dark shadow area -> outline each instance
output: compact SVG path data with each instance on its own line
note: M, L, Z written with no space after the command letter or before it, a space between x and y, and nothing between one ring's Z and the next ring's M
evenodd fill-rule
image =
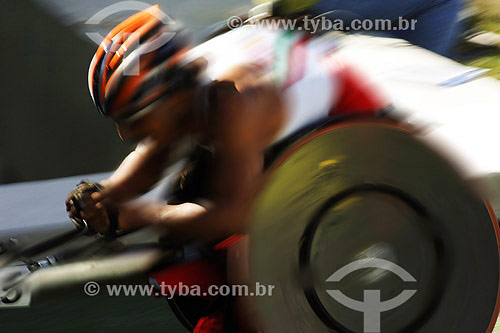
M455 60L464 63L469 62L485 57L493 57L500 56L500 47L492 45L483 45L466 41L458 46L456 50L456 55Z
M0 309L0 319L2 323L2 332L99 332L161 332L182 333L187 332L171 311L166 299L149 296L107 296L106 284L133 285L145 286L147 282L145 278L131 278L126 280L101 282L102 289L97 296L89 296L84 293L83 284L74 286L55 289L38 294L33 300L32 305L28 308L6 309Z
M96 48L94 44L77 36L74 32L59 25L50 15L30 1L5 0L2 4L0 15L0 23L2 31L2 49L0 65L1 80L0 85L0 184L5 183L53 178L111 170L115 168L131 147L121 142L117 135L111 122L102 118L92 103L87 86L87 78L88 66Z

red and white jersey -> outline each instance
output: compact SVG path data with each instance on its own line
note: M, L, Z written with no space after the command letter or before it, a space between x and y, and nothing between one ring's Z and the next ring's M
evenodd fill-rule
M332 115L352 113L370 114L387 106L387 101L374 91L371 85L338 59L334 53L338 43L332 38L314 38L309 34L291 31L265 29L254 25L246 25L218 36L192 49L189 57L204 57L208 62L207 73L209 80L217 80L235 66L246 65L252 66L268 77L283 94L288 119L275 141L279 140L299 129L322 118Z

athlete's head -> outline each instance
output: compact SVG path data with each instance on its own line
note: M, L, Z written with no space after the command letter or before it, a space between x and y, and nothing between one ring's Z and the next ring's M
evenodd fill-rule
M113 29L102 42L96 52L89 68L89 89L93 100L99 111L115 121L122 139L141 139L151 137L165 144L176 139L188 129L190 113L194 108L194 92L197 86L197 76L201 68L194 62L186 64L185 57L189 44L184 33L172 29L172 25L167 15L160 10L158 6L153 6L128 18Z

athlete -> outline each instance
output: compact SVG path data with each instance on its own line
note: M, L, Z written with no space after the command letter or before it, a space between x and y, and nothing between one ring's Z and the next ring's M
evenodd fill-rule
M266 153L302 128L325 117L347 115L373 115L388 106L388 102L360 75L337 59L334 42L329 38L318 37L298 31L269 30L252 23L221 34L193 48L181 31L172 31L170 26L164 23L165 15L156 5L127 19L112 30L101 43L91 63L89 71L89 88L94 102L101 113L113 120L122 139L141 141L137 147L110 177L100 182L100 190L85 198L85 204L80 213L76 210L71 193L66 203L71 217L82 216L93 230L104 233L117 229L126 230L154 224L163 230L171 242L207 243L219 241L229 236L246 231L246 217L253 198L261 183ZM166 166L183 156L209 156L197 160L194 169L187 167L187 178L182 174L176 204L136 202L131 201L148 190L162 177ZM83 182L78 189L95 185Z
M214 240L244 230L245 208L256 189L263 165L265 149L281 141L299 129L324 117L348 114L373 114L387 106L387 101L377 93L368 82L335 57L335 44L329 39L316 38L310 34L293 31L269 30L253 25L246 25L218 36L192 49L183 34L178 32L161 46L148 52L153 45L172 32L164 22L164 14L156 5L131 17L113 29L100 45L92 61L89 72L89 86L92 97L100 112L114 120L120 137L124 140L137 140L141 143L123 162L111 177L101 182L104 190L93 195L82 214L96 231L105 232L110 225L103 206L110 205L119 209L119 229L127 229L150 224L162 224L172 239L183 241L205 241ZM181 150L190 151L197 145L204 147L213 154L212 173L207 187L210 194L210 205L187 203L176 205L131 204L127 202L150 189L161 177L165 168Z

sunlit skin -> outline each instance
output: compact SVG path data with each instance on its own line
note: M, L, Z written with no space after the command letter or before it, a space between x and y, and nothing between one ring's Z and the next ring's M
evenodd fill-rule
M142 140L138 148L128 156L110 178L101 182L105 187L104 193L93 193L81 215L99 232L107 231L109 224L104 206L111 205L119 209L119 228L123 230L150 225L163 226L171 240L178 242L202 242L218 240L235 233L245 231L245 218L259 184L262 168L264 150L280 129L284 116L281 97L272 85L252 68L238 66L219 79L226 82L216 87L218 110L210 110L209 124L203 126L195 121L195 90L181 92L167 99L152 111L135 121L117 123L117 131L123 140ZM156 203L146 203L136 204L127 202L150 189L160 178L166 164L169 160L172 146L190 134L199 139L216 147L214 173L211 178L213 196L208 208L194 203L186 203L178 205L168 205Z

